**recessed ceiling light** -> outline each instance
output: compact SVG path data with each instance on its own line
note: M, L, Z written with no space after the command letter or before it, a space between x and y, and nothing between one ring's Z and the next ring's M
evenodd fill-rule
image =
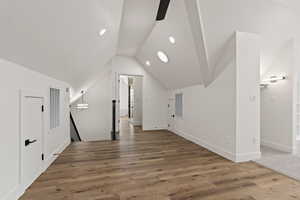
M105 29L101 29L99 32L99 35L102 36L106 33L107 29L103 28Z
M173 36L169 36L169 39L170 43L175 44L176 41L174 37Z
M145 63L147 66L151 66L151 63L148 59Z
M167 55L167 54L162 51L159 51L158 50L157 55L162 62L167 63L168 63L169 59Z

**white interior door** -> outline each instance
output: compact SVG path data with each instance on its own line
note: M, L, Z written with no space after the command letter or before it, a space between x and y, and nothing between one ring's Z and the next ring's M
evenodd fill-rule
M131 112L130 118L132 119L134 115L134 90L132 86L131 85L130 92L130 114Z
M42 108L43 104L43 97L26 96L22 96L22 138L21 142L22 154L22 168L21 179L23 184L27 187L40 175L42 168L43 160L42 162L43 144L43 112Z
M169 99L168 108L168 130L173 131L174 129L175 112L175 99L171 98Z
M138 126L142 126L143 105L142 98L143 100L143 90L142 92L143 84L143 78L141 77L136 76L133 80L133 93L134 93L132 98L133 100L133 106L132 104L133 110L133 125Z

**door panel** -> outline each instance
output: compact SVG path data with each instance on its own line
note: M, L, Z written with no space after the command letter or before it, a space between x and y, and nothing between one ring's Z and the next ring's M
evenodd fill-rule
M168 107L168 129L171 131L175 130L174 129L175 112L175 99L170 98L169 100Z
M134 116L134 90L132 86L131 85L130 94L130 114L131 112L130 118L132 119Z
M133 102L133 122L135 126L142 126L142 124L143 106L142 98L143 100L143 89L142 91L143 85L143 78L141 77L134 77L133 80L133 98L132 96Z
M25 185L30 185L37 177L40 174L42 166L42 150L43 118L42 106L43 104L43 98L31 97L23 97L22 110L22 139L21 143L22 151L22 180Z

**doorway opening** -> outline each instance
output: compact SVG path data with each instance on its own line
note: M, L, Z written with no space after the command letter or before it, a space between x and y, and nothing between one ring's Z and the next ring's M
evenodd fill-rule
M119 120L118 118L119 125L119 129L120 139L125 138L129 135L132 136L136 129L142 129L143 113L143 77L134 75L120 75L119 78Z

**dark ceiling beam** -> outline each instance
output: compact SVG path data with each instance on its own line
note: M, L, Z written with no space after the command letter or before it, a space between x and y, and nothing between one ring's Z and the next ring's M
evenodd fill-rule
M166 16L167 12L170 2L170 0L160 0L160 3L159 8L157 14L156 20L159 21L164 20Z

